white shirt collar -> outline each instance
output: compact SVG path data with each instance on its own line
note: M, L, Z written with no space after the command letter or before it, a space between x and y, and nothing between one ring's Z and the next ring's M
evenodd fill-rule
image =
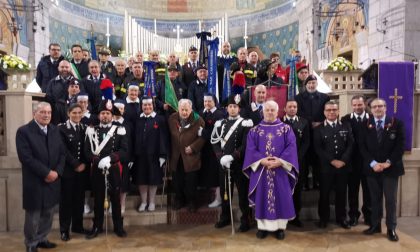
M382 125L384 125L386 117L385 115L381 118L374 118L375 123L376 125L378 121L381 120L382 120Z
M151 114L147 115L146 115L143 113L141 113L140 117L151 118L149 117L154 118L156 116L156 112L153 111Z
M366 113L364 110L363 113L360 115L356 114L358 113L353 112L351 116L352 118L356 118L356 120L359 116L361 119L365 118Z
M286 119L289 120L294 120L298 121L298 116L295 115L294 117L290 117L287 115L285 115Z
M242 116L238 115L235 117L228 116L228 120L236 120L240 118Z
M127 104L132 103L140 103L140 99L139 98L135 98L137 99L133 101L128 98L130 97L126 97L126 100Z
M214 113L217 109L217 107L213 107L210 111L212 113ZM204 109L203 112L204 113L208 110L206 109Z
M124 117L121 116L120 118L116 120L114 119L115 122L117 122L121 124L123 124L124 120Z
M34 119L34 120L36 123L40 128L40 129L44 131L44 129L47 129L48 127L48 125L44 126L43 126L40 124Z
M68 120L70 124L73 128L74 129L76 130L76 126L80 124L77 124L75 123L70 120Z
M102 128L110 128L112 125L112 123L104 124L100 123L99 126Z
M326 123L331 126L333 125L331 124L335 123L336 127L338 124L338 120L336 119L337 120L333 121L326 120Z

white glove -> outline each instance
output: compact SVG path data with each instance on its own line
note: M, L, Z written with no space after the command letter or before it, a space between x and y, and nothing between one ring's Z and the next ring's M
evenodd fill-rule
M232 155L225 155L221 158L220 163L222 166L223 167L230 168L231 164L234 159Z
M159 158L159 163L161 168L166 161L165 158Z
M108 170L111 166L111 158L108 156L107 156L103 158L99 161L98 166L98 168L103 170L103 169L107 168Z
M200 136L202 136L203 127L200 126L200 127L198 131L198 136L202 137Z
M128 164L128 168L131 169L133 165L133 162L129 162Z

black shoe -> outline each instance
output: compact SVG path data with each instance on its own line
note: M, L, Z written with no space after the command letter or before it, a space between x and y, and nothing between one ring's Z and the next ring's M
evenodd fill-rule
M215 224L215 228L223 228L229 225L230 225L231 222L228 220L220 220Z
M301 228L304 226L302 222L297 218L296 218L291 221L289 223L294 226Z
M318 227L323 229L327 228L327 222L325 221L319 221L318 226Z
M358 218L354 217L351 217L348 223L349 223L350 226L357 226L358 224Z
M122 237L127 237L127 233L126 232L123 228L118 228L120 229L114 230L114 233L119 237L124 238Z
M57 245L56 244L51 242L47 240L43 241L39 243L38 242L37 248L41 248L50 249L57 247Z
M87 233L87 230L86 230L82 228L83 229L72 229L72 231L71 229L72 233L85 234Z
M259 239L263 239L267 237L268 233L267 231L263 230L258 230L256 234L256 237Z
M365 225L370 226L371 226L371 222L370 219L365 219L364 222Z
M337 221L337 224L340 226L345 229L350 229L351 227L349 223L345 220L341 220L343 221Z
M387 232L387 236L388 240L395 242L397 242L399 239L398 235L396 234L395 229L388 229Z
M87 232L87 233L85 237L87 239L92 239L98 236L100 232L101 234L102 230L96 227L93 227L91 231Z
M238 230L238 232L243 232L241 233L249 231L250 227L249 223L245 222L241 222L241 224Z
M276 239L280 240L284 240L285 236L285 234L284 230L281 230L281 229L277 231L276 230L275 235Z
M26 247L26 252L38 252L37 247Z
M362 232L366 235L373 235L375 233L381 233L381 226L380 224L376 226L371 226L367 229Z
M61 232L61 233L60 237L62 241L69 241L70 239L70 237L69 232Z

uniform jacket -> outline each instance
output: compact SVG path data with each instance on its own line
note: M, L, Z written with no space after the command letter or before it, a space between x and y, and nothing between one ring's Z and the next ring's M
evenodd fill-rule
M193 106L193 110L197 112L202 111L204 108L204 94L208 92L207 82L203 82L199 80L196 80L191 83L190 84L188 88L188 99L192 101Z
M242 169L242 166L246 148L246 141L248 132L252 128L253 124L251 120L244 119L238 125L229 138L223 148L221 146L221 141L213 145L213 149L219 161L225 155L232 155L234 159L232 163L232 168L235 167L238 169ZM221 135L222 139L224 139L232 126L233 126L238 119L231 120L227 119L222 119L215 124L215 128L214 133L217 133L217 135ZM216 134L212 134L212 138L216 138Z
M76 130L70 123L69 121L58 125L60 132L61 138L65 148L66 152L66 161L64 170L63 175L64 178L70 178L76 175L75 167L76 168L81 164L86 162L84 155L84 146L85 134L86 126L80 123L79 126L81 131L77 132Z
M194 72L191 62L187 62L182 66L181 79L182 77L182 82L186 84L188 90L189 85L194 81L198 79L197 78ZM198 59L197 61L197 66L198 64Z
M96 168L100 160L106 156L110 156L111 160L111 164L113 167L118 166L119 162L123 163L128 162L129 156L129 147L127 135L127 132L124 126L118 125L112 136L106 144L98 156L93 154L90 142L89 137L86 137L84 145L84 150L85 156L88 162L92 164L92 167ZM98 125L93 127L88 127L86 133L88 136L88 131L93 129L95 133L99 139L99 144L101 143L105 136L111 128L102 127Z
M199 170L201 167L201 150L206 140L198 135L200 127L204 128L205 124L202 118L197 119L199 120L194 120L192 112L188 120L188 127L181 128L180 124L180 120L179 113L174 113L169 117L168 121L169 129L171 136L171 148L170 163L170 167L172 171L176 171L179 159L182 158L185 172L190 172ZM193 151L193 153L188 156L185 152L185 147L190 146Z
M351 168L350 162L351 158L353 145L354 141L350 125L346 123L341 123L339 120L335 128L333 128L325 121L323 123L314 129L314 142L315 150L320 160L321 165L320 169L321 173L330 173L336 171L348 172ZM343 168L337 169L329 163L334 159L342 161L346 164Z
M52 110L52 117L51 122L56 125L60 123L64 123L67 119L67 111L66 111L69 99L68 94L68 84L70 80L75 79L72 75L68 79L64 79L59 75L49 81L46 92L46 100L51 104Z
M85 90L88 95L91 107L90 111L94 114L98 114L98 107L102 99L102 93L100 89L100 86L101 80L106 78L106 76L102 74L99 75L99 79L96 84L93 79L92 75L89 75L82 81L84 90Z
M309 129L310 127L307 120L301 117L296 116L297 120L297 121L293 122L293 123L286 118L287 117L283 117L283 122L291 126L294 132L294 134L296 138L296 143L298 151L298 159L299 161L303 161L306 154L309 148L310 142L310 131Z
M42 92L46 93L47 86L49 81L59 74L58 71L58 66L60 62L60 61L64 59L62 55L57 61L54 65L51 61L50 55L46 56L42 57L39 63L38 62L36 77L36 81L41 88Z
M236 71L241 71L243 72L245 76L246 86L247 87L254 85L257 76L255 67L250 64L246 62L243 67L238 61L232 63L230 68L231 72L231 83L233 83L234 75Z
M136 121L135 146L135 156L148 155L158 157L166 158L168 154L169 144L169 138L168 129L164 117L153 112L149 118L143 117L138 116Z
M23 206L24 210L33 210L48 209L58 204L60 195L60 177L63 173L65 164L65 150L60 137L59 129L53 125L48 125L47 136L46 136L35 121L33 120L18 129L16 135L16 144L18 157L22 165ZM44 180L51 170L55 170L59 176L54 182L50 183L45 182Z
M385 125L381 142L378 142L375 122L373 117L370 117L367 125L359 138L360 148L365 162L364 171L366 175L371 176L379 175L370 167L370 163L374 160L381 163L388 160L391 162L391 166L383 171L383 175L395 177L400 176L404 174L404 168L402 158L404 153L405 135L403 122L395 118L385 117Z

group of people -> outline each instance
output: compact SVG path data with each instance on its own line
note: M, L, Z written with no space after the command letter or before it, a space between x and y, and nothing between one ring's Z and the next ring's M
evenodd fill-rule
M155 97L145 96L143 53L139 52L126 68L125 60L116 60L115 65L108 60L110 53L106 48L99 51L100 61L84 61L81 45L72 46L73 61L54 62L59 57L59 44L50 44L50 58L44 58L38 66L37 80L46 95L46 102L40 102L34 109L34 118L30 123L19 128L16 137L18 154L23 170L23 206L25 210L25 242L28 251L37 251L37 247L50 248L57 246L46 239L52 224L53 207L59 202L60 235L63 242L70 239L70 232L85 234L87 239L95 238L103 231L104 211L109 209L108 194L111 202L114 233L121 238L127 235L123 227L123 215L125 211L125 198L131 184L135 184L139 191L141 201L138 212L154 211L156 191L162 183L166 166L172 174L175 197L172 207L176 210L186 207L189 212L196 212L198 207L197 187L211 189L213 201L207 207L222 207L221 215L214 227L222 228L232 224L231 201L234 184L237 189L241 214L239 232L247 232L250 228L253 208L258 228L256 236L262 240L272 231L277 239L284 239L288 222L298 227L304 226L299 217L302 190L307 183L309 166L315 178L314 186L319 186L319 228L327 227L330 216L330 192L336 190L335 209L336 222L345 229L357 225L360 215L358 199L360 183L363 190L363 213L365 222L369 227L364 234L381 233L382 195L385 195L387 238L397 242L396 225L396 195L399 176L404 174L402 160L404 141L403 125L398 119L385 116L386 102L378 98L369 102L371 115L366 108L367 102L363 96L355 96L352 100L353 112L339 119L339 105L324 94L317 91L317 80L302 62L298 62L299 94L282 108L274 101L267 98L267 78L279 84L287 82L287 70L279 71L278 54L258 64L258 57L242 48L238 49L238 58L231 55L229 42L224 42L222 54L219 58L220 76L224 76L225 59L231 61L230 76L233 94L219 104L218 94L207 93L207 65L199 62L196 47L189 48L189 61L180 67L174 54L170 54L167 65L159 61L159 52L149 52L157 81ZM86 188L92 189L94 200L94 217L92 230L86 231L82 225ZM171 85L178 101L177 107L166 101L167 85ZM254 86L253 101L250 97L248 86ZM278 119L279 111L284 109L285 116ZM56 74L50 69L44 65L50 65L57 70ZM164 82L167 70L170 82ZM349 211L345 211L348 199Z

